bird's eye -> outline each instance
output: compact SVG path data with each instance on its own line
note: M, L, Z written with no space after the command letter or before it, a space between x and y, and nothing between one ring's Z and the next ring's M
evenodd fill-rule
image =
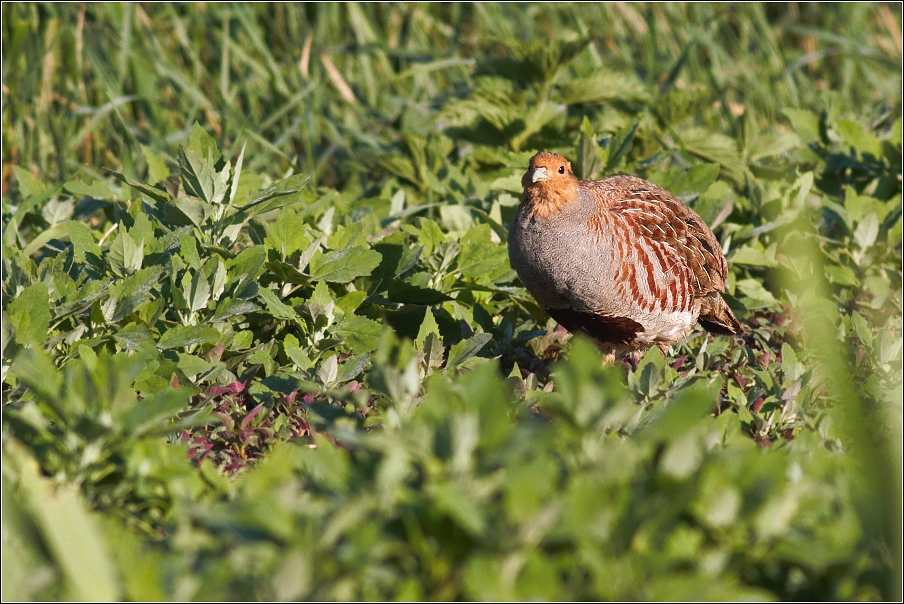
M565 173L565 169L564 166L560 166L558 169L558 173L560 174L564 174Z

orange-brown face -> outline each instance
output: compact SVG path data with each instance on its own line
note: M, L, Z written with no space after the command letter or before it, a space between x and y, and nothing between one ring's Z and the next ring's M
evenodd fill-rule
M530 212L545 217L557 211L566 204L575 200L578 190L578 181L572 171L570 162L560 155L548 152L540 152L530 159L528 170L522 178L522 185L524 189L523 201L530 206Z

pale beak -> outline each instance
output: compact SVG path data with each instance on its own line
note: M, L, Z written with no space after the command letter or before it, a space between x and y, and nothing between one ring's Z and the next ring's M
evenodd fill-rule
M548 181L549 177L546 174L546 167L542 167L535 169L531 177L532 183L536 183L539 181Z

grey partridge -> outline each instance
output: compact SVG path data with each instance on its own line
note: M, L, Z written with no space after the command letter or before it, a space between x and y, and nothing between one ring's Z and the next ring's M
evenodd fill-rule
M706 223L690 208L663 188L634 176L617 176L595 181L578 181L567 159L555 153L541 152L532 157L522 181L523 197L509 233L508 246L510 261L525 287L554 320L572 332L582 332L594 339L610 363L617 351L640 351L657 344L665 351L669 345L680 340L698 323L709 332L736 335L744 330L722 297L728 267L719 243Z

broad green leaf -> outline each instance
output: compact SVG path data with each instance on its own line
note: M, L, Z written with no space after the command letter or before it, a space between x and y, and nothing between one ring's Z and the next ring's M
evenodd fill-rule
M234 300L230 298L225 298L219 303L213 316L211 317L210 322L217 322L224 321L236 315L243 315L258 311L262 308L251 301L245 300Z
M359 354L371 352L377 349L383 329L379 323L358 315L347 314L332 332L335 336L343 338L347 347L352 354Z
M492 338L492 334L480 333L459 342L450 348L446 368L451 368L459 366L465 361L479 352Z
M187 347L200 343L212 343L217 341L220 337L220 333L216 330L212 328L203 326L175 326L164 332L158 340L157 347L162 350Z
M272 290L262 286L258 291L258 298L263 301L267 309L275 318L286 320L294 320L297 315L292 307L283 303Z
M179 152L179 157L182 180L186 193L209 203L216 203L215 199L218 192L221 195L225 193L224 183L220 183L218 175L214 170L213 166L209 164L191 149L181 148ZM221 192L218 187L223 187Z
M26 170L19 165L13 164L11 167L17 181L20 193L23 198L27 198L39 195L51 189L50 185L33 176Z
M206 308L208 300L210 299L210 287L206 277L201 270L195 270L186 272L183 278L184 295L190 311L195 312Z
M202 262L196 244L196 238L191 236L184 236L179 239L180 251L182 258L188 263L190 267L197 271L201 268Z
M170 174L167 164L162 156L145 145L141 145L141 149L148 166L149 178L149 184L152 185L162 182L168 178Z
M508 271L508 255L505 246L492 243L490 226L486 224L481 224L468 231L461 240L461 249L458 259L458 267L463 275L484 282L491 281L502 273Z
M427 308L423 322L422 322L415 340L415 347L422 350L427 336L432 333L439 337L439 327L431 310Z
M90 254L99 260L101 257L101 250L94 238L91 234L91 230L82 223L71 219L68 224L69 232L69 239L72 243L73 256L76 262L85 262L86 254Z
M840 119L836 124L836 129L845 141L849 145L859 152L872 155L879 158L882 154L881 145L878 139L857 122L849 119Z
M370 275L374 268L378 266L382 256L376 251L356 246L352 246L340 251L330 252L326 254L317 253L311 258L309 269L312 278L337 283L346 283L358 277Z
M74 209L74 205L72 200L61 200L58 198L51 198L48 202L42 209L42 217L53 227L67 221L72 217Z
M820 135L819 124L819 118L810 111L803 109L785 108L781 110L789 120L795 132L799 137L802 144L807 144L818 139Z
M861 220L854 232L854 239L862 250L870 247L875 243L879 229L879 223L875 213L870 213Z
M7 314L16 331L16 340L22 344L30 344L36 348L44 343L48 335L50 316L50 302L48 286L41 281L30 286L9 303Z
M665 173L657 172L650 174L649 180L686 202L693 200L708 190L718 177L720 170L719 165L710 163L693 166L685 172L674 170Z
M215 142L198 122L194 122L189 139L188 149L197 157L213 168L220 159L220 153Z

